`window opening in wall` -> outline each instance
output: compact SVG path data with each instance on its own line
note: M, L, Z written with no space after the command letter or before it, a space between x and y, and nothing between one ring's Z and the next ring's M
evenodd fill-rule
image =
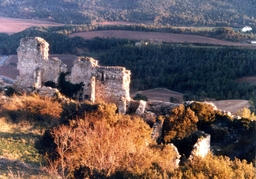
M84 95L84 99L87 100L89 99L89 95Z
M102 81L106 80L104 78L104 73L102 71L101 81Z

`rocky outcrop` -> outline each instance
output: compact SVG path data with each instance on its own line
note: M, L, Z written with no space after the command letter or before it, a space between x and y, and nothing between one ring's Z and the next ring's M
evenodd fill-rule
M59 96L59 92L60 94L59 90L58 90L55 88L47 87L43 86L43 87L37 90L37 92L40 96L47 97L55 97Z
M157 120L154 124L152 128L153 128L151 135L151 138L157 142L157 143L161 143L162 139L163 129L163 122L165 121L161 120Z
M209 152L210 150L210 135L203 132L201 132L201 134L198 139L196 143L194 145L190 155L189 159L193 159L194 156L200 157L204 158Z
M165 115L169 114L172 109L180 105L180 104L175 103L165 102L157 100L152 100L154 101L148 101L146 107L145 111L150 111L158 115Z
M139 103L139 105L135 113L137 114L141 114L140 115L144 113L145 112L146 104L147 104L146 101L140 100Z

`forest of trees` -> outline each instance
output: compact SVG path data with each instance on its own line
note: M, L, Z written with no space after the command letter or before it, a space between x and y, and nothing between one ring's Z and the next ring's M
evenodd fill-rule
M234 26L241 27L246 25L256 26L255 12L256 6L254 0L247 0L246 3L240 0L213 0L209 1L197 0L192 1L188 0L164 0L160 1L148 0L132 0L128 1L118 0L57 0L53 1L47 0L43 1L27 0L20 1L8 0L0 1L1 12L0 16L14 17L19 18L31 18L48 19L67 24L80 24L91 23L97 21L126 21L142 23L150 23L156 25L163 25L196 26Z
M175 45L165 44L161 46L150 45L148 46L136 47L132 45L118 46L112 48L105 53L101 55L99 59L101 64L108 65L115 65L124 66L132 71L132 77L131 88L138 90L143 90L158 87L164 87L188 94L187 99L195 98L199 100L208 97L218 99L247 99L255 95L255 87L251 86L248 84L239 84L236 79L247 76L255 76L256 72L256 64L255 60L256 56L255 50L239 48L207 46L181 45Z

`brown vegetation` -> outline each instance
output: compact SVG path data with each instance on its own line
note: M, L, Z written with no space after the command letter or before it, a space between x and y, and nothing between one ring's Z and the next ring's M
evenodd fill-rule
M115 105L103 103L93 110L89 110L89 104L85 105L74 101L61 102L53 99L43 98L34 95L30 96L22 95L24 96L14 96L10 98L2 97L0 101L1 137L0 156L4 150L10 153L4 155L5 158L0 160L0 166L5 159L7 166L20 165L20 161L30 162L34 162L38 163L39 154L31 156L31 149L36 139L48 139L40 149L52 147L52 150L45 150L48 154L44 160L48 160L48 165L42 164L51 175L55 177L70 178L86 178L84 177L96 178L170 178L251 178L255 177L253 165L237 159L233 161L226 157L218 157L211 154L204 159L194 159L175 169L176 153L171 145L158 145L153 142L150 137L151 129L143 120L135 116L117 114ZM37 177L44 178L46 174L36 166L27 166L25 162L24 166L16 168L12 166L7 172L9 177L20 176L25 178L33 178L35 171ZM186 114L184 106L180 106L176 111L178 116L185 116L182 126L190 126L188 120L192 121L193 116L197 118L193 112L187 108ZM207 116L205 110L197 107L196 116ZM50 138L43 138L41 135L46 129L50 129ZM12 160L13 156L17 154L16 150L21 150L22 155ZM8 151L3 147L10 147L11 145L12 149ZM170 118L178 118L174 116L175 110ZM66 126L62 124L65 118ZM15 137L10 140L12 133ZM32 152L37 152L34 148Z
M245 160L241 161L237 159L236 158L233 162L227 157L219 156L215 156L210 153L204 159L200 158L196 158L189 162L184 165L186 166L181 167L181 169L176 172L176 176L173 178L192 179L224 179L222 178L231 179L241 178L246 179L251 179L255 178L255 169L252 164L248 164Z
M151 131L148 125L139 118L125 115L116 114L114 105L110 104L103 104L99 106L98 111L87 114L84 119L71 120L69 126L64 125L54 128L51 132L56 147L55 151L58 157L55 157L54 160L49 160L49 164L48 171L55 175L56 173L60 174L63 178L67 178L72 175L80 176L80 178L89 177L102 177L100 178L111 177L118 175L124 177L128 176L138 178L141 176L151 175L155 169L156 175L162 175L160 171L157 171L154 164L169 173L175 170L175 163L171 161L175 160L176 154L173 148L168 146L159 146L151 141L150 134Z
M198 122L198 118L195 114L190 108L186 108L184 105L180 105L172 110L170 113L170 115L165 118L164 123L163 134L164 132L164 142L167 143L171 142L173 139L177 139L180 140L190 135L197 130L197 126L196 123Z

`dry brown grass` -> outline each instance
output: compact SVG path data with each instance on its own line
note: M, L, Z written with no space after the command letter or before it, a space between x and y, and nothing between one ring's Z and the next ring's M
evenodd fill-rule
M40 166L44 158L39 154L37 149L35 148L35 144L42 135L47 127L52 125L49 121L48 117L48 113L52 115L52 119L59 117L61 112L59 105L49 99L44 99L37 96L28 96L24 95L22 96L14 96L10 98L1 96L0 99L0 144L0 178L6 179L13 178L25 178L29 179L42 178L49 178L49 175L45 174L45 172L41 171ZM39 115L44 116L42 119L44 119L47 121L37 121ZM47 119L45 117L47 113Z
M40 131L41 135L45 130L41 126L48 127L56 124L61 116L62 110L61 104L57 102L47 98L42 98L36 95L30 96L22 95L24 96L15 96L8 98L4 98L0 100L0 117L1 121L5 127L0 130L5 130L5 132L14 132L16 131L25 133L32 132L36 133Z

